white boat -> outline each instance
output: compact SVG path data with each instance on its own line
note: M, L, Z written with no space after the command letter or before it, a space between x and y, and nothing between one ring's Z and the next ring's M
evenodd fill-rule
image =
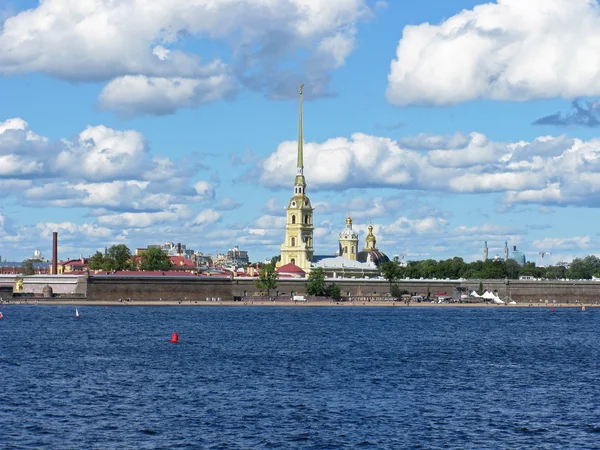
M76 318L80 317L77 307L75 310L75 317L78 317Z

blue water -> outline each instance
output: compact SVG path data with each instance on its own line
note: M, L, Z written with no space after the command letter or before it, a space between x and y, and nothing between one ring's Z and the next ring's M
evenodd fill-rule
M11 306L1 310L6 318L0 321L0 447L8 449L199 448L392 448L598 448L600 443L599 350L597 335L600 322L600 310L550 309L451 308L251 307L79 307L81 318L75 319L73 307ZM180 345L168 342L173 331L179 332Z

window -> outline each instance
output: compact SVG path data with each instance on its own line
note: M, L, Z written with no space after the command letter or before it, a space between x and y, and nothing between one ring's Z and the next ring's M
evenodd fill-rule
M306 215L304 217L304 222L305 224L309 224L309 217L310 216Z
M293 257L290 262L291 264L295 265L295 260Z
M296 245L296 239L297 238L293 237L291 239L291 245L292 247Z
M346 254L348 253L348 248L346 247L348 246L344 247L343 253Z
M355 249L353 245L351 248L351 252L354 253L355 251Z
M292 215L292 224L295 224L296 222L296 216L294 215Z

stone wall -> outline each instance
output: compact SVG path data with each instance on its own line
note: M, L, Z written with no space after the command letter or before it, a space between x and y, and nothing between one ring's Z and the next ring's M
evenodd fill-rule
M130 298L134 300L182 300L203 301L215 299L230 300L234 297L250 297L267 293L255 287L253 279L240 278L232 280L227 277L164 277L128 276L124 277L112 275L110 276L93 276L88 279L87 298L94 300L111 300ZM569 301L600 302L600 282L588 281L547 281L525 280L482 280L483 289L496 293L501 298L509 297L520 303L544 300ZM426 295L444 294L452 297L456 288L461 288L463 293L479 289L480 280L411 280L398 282L400 288L413 294ZM386 280L339 279L334 282L340 287L343 296L367 296L382 297L389 293L389 285ZM306 295L305 279L287 279L279 281L276 289L271 290L270 296Z
M184 301L203 301L215 299L232 300L232 283L229 277L171 277L119 276L111 275L109 276L93 276L89 278L88 283L87 298L91 300L113 300L130 298L132 300L146 300L151 301L155 300Z

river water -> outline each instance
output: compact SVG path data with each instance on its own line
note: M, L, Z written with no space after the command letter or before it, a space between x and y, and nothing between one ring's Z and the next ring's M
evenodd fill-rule
M80 318L75 318L73 306L10 306L0 310L5 318L0 321L0 447L8 449L121 449L207 448L224 449L271 448L488 448L596 448L600 445L599 348L600 310L501 308L252 307L79 307ZM172 331L178 331L180 344L169 343Z

